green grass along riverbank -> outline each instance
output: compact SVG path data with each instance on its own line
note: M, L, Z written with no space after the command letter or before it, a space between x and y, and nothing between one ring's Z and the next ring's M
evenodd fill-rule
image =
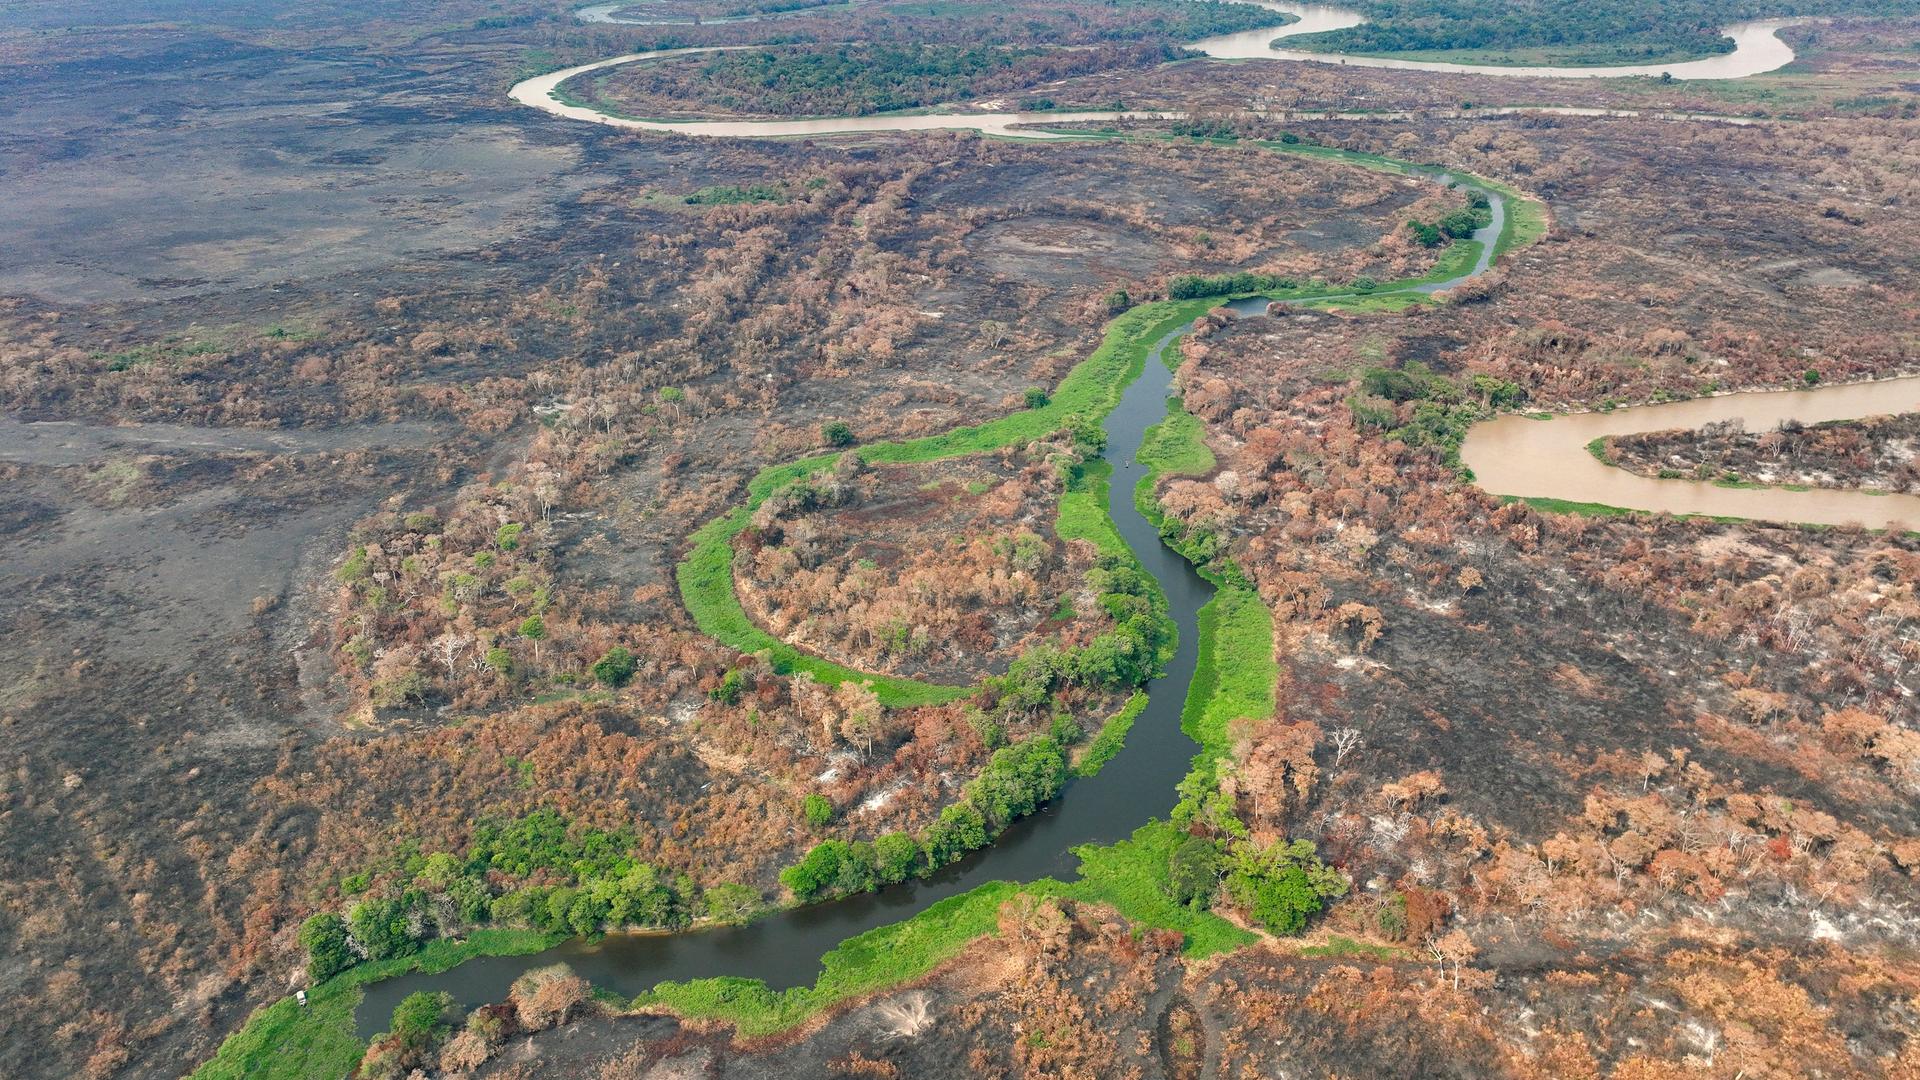
M1166 893L1168 858L1180 834L1171 824L1156 820L1117 844L1076 848L1082 875L1073 882L992 883L936 904L908 919L849 939L822 957L822 973L813 986L775 992L759 981L728 977L662 984L632 1004L735 1023L743 1036L783 1031L840 1002L923 976L996 928L998 905L1020 892L1111 905L1137 929L1166 928L1185 934L1187 954L1198 957L1247 945L1256 937L1219 916L1175 904ZM475 956L531 954L555 944L551 936L530 931L486 929L457 942L436 940L409 957L357 966L312 989L304 1009L288 997L258 1009L190 1079L330 1080L348 1073L365 1053L352 1021L364 985L411 971L443 971ZM869 444L860 451L873 462L925 462L1027 442L1057 431L1070 416L1103 418L1144 365L1152 343L1228 297L1142 304L1110 322L1099 347L1066 376L1046 406L917 440ZM746 616L732 587L730 539L748 524L753 509L777 488L833 464L836 452L765 469L748 483L748 502L692 534L692 550L676 571L680 589L701 630L744 653L766 649L789 671L809 670L824 682L871 678L889 706L952 700L970 690L873 676L801 652L769 636ZM1199 612L1199 661L1182 713L1182 727L1200 746L1194 768L1210 770L1228 751L1226 729L1235 716L1271 713L1278 671L1271 649L1271 617L1253 590L1220 583L1219 593ZM1506 226L1494 246L1497 255L1530 243L1545 233L1545 210L1506 187L1475 178L1472 182L1508 195ZM1177 420L1148 440L1162 469L1176 473L1200 461L1199 425ZM1077 770L1096 769L1120 750L1126 730L1147 700L1138 693L1093 739ZM1348 151L1274 143L1273 150L1310 153L1389 172L1424 172L1416 165ZM1091 529L1089 507L1062 499L1061 527ZM1117 541L1102 494L1087 500L1105 532ZM1375 294L1407 290L1424 279L1381 284Z

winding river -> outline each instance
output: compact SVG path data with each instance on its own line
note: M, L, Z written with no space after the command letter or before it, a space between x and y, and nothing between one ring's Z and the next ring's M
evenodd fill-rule
M990 845L930 878L821 904L785 909L747 925L677 933L615 933L596 941L573 939L539 954L473 958L445 972L403 975L368 986L355 1016L358 1035L366 1039L384 1030L396 1004L415 990L446 991L466 1007L504 1000L515 977L534 968L564 961L594 985L633 996L663 981L730 975L761 979L775 990L810 984L819 975L821 956L849 937L911 917L929 905L989 882L1073 877L1078 867L1071 847L1117 842L1170 810L1197 746L1180 730L1180 716L1194 675L1199 637L1197 614L1214 589L1168 546L1134 505L1133 490L1146 472L1136 457L1147 429L1165 418L1173 376L1164 351L1192 326L1188 322L1161 337L1103 425L1108 438L1104 456L1114 464L1108 512L1128 547L1165 593L1179 641L1164 675L1149 687L1149 703L1133 723L1122 751L1093 776L1071 781L1061 797L1013 825ZM1487 271L1509 215L1503 194L1482 188L1489 200L1492 220L1471 238L1479 245L1476 263L1452 278L1399 290L1429 294L1451 288ZM1320 304L1352 297L1339 295L1298 301L1238 300L1226 305L1241 315L1263 314L1273 303ZM1470 179L1435 170L1419 174L1437 184L1473 184Z
M973 130L996 136L1047 139L1064 136L1036 129L1036 125L1179 118L1179 113L1123 111L1033 112L987 111L794 119L673 121L622 116L566 100L557 93L564 84L580 76L628 64L678 56L762 47L744 44L638 52L566 68L520 81L508 91L514 101L564 118L630 129L724 138L821 136L892 131ZM1365 67L1519 77L1592 78L1671 75L1675 79L1733 79L1771 71L1790 63L1795 55L1776 31L1801 20L1783 19L1739 23L1723 32L1736 43L1733 52L1697 60L1653 65L1540 67L1455 64L1275 48L1276 41L1360 25L1366 20L1356 12L1328 5L1290 3L1283 0L1255 0L1256 5L1296 19L1292 23L1203 39L1188 46L1220 61L1271 59ZM635 23L618 12L633 5L614 3L580 9L577 16L588 21ZM1621 110L1543 108L1480 110L1481 114L1525 111L1585 115L1625 115ZM1301 119L1330 118L1383 119L1381 114L1321 114L1300 114Z
M443 973L402 975L367 987L355 1021L362 1039L383 1030L396 1003L415 990L444 990L467 1006L503 1000L513 980L528 969L564 961L595 985L626 994L640 993L663 981L729 975L759 978L776 990L812 983L824 953L848 937L907 918L935 902L990 881L1072 876L1074 845L1115 842L1170 809L1196 746L1180 730L1179 717L1195 671L1198 631L1196 617L1213 589L1165 545L1133 504L1132 492L1144 469L1135 458L1146 430L1164 418L1172 374L1160 357L1187 327L1165 334L1104 424L1114 471L1108 509L1133 554L1161 585L1179 633L1178 648L1119 754L1095 776L1073 781L1064 796L1008 829L993 845L930 878L824 904L782 910L749 925L678 933L621 933L594 942L576 938L537 955L477 957ZM1676 485L1611 471L1586 455L1583 444L1600 426L1628 432L1742 415L1759 424L1778 414L1809 420L1829 405L1844 415L1861 415L1863 396L1878 402L1891 384L1868 384L1880 390L1834 387L1799 395L1757 395L1683 403L1711 414L1699 419L1675 405L1542 422L1511 416L1476 428L1467 443L1468 460L1491 490L1523 496L1552 476L1544 495L1608 502L1585 466L1664 492ZM514 85L513 100L562 117L632 128L716 137L775 137L962 128L1032 138L1066 137L1021 125L1170 117L1178 114L1113 112L936 114L803 120L666 122L617 117L560 100L554 93L568 80L592 71L699 49L630 54L550 73ZM1779 21L1733 27L1734 53L1684 64L1629 68L1548 68L1477 67L1276 50L1271 41L1358 24L1356 13L1326 6L1263 2L1264 7L1300 17L1292 25L1209 39L1194 46L1219 59L1272 58L1410 69L1585 78L1669 72L1676 78L1731 78L1771 70L1793 58L1774 33ZM1401 291L1438 292L1486 271L1507 217L1505 198L1488 190L1495 220L1475 237L1481 248L1476 264L1456 278ZM1712 499L1778 499L1778 492L1739 492L1708 487ZM1743 412L1732 403L1756 396L1781 399L1778 409ZM620 22L621 3L582 10L581 17ZM1900 381L1907 409L1920 403L1920 379ZM1269 302L1258 298L1230 304L1244 315L1262 312ZM1667 497L1635 494L1627 502L1664 510ZM1741 513L1716 501L1676 512ZM1854 493L1807 493L1868 499L1885 508L1903 504ZM1434 170L1421 173L1444 184L1457 179Z
M1160 585L1178 629L1178 645L1162 679L1153 684L1148 705L1134 722L1122 751L1093 776L1072 781L1065 795L1007 829L995 842L935 876L832 902L787 909L747 925L679 933L620 933L592 942L577 938L538 955L476 957L444 973L406 975L369 986L355 1018L362 1039L384 1030L394 1008L407 994L421 990L448 991L465 1007L505 1000L512 981L529 969L563 961L595 985L632 996L665 981L732 975L762 979L776 990L813 983L823 955L848 937L908 918L935 902L992 881L1072 877L1078 864L1068 849L1079 844L1116 842L1175 805L1175 790L1197 748L1182 732L1178 721L1197 658L1197 612L1212 596L1212 587L1168 547L1134 506L1132 492L1143 470L1134 458L1147 428L1165 418L1172 371L1159 359L1185 326L1158 341L1141 373L1106 420L1107 456L1115 463L1108 510L1130 549ZM1264 306L1262 300L1241 303L1243 312Z

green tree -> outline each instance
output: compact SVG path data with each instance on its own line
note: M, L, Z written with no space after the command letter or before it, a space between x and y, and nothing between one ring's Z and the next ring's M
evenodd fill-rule
M802 800L802 813L807 824L814 829L823 828L832 821L834 814L832 803L825 797L817 793L809 793Z
M814 899L833 885L840 878L841 866L851 846L840 840L826 840L817 845L798 863L783 870L780 875L781 882L802 902Z
M1407 225L1418 243L1427 248L1437 247L1442 243L1443 235L1439 227L1415 220L1408 220Z
M538 661L541 642L547 638L547 629L542 616L538 613L527 616L519 625L517 629L519 636L533 643L535 661Z
M510 679L513 674L513 667L512 654L504 647L496 646L487 651L484 656L484 662L488 668L503 679Z
M1280 934L1296 934L1305 928L1308 919L1322 909L1322 899L1314 892L1304 872L1291 866L1277 876L1259 881L1253 887L1250 908L1252 916L1268 929Z
M1182 840L1171 853L1169 864L1170 892L1175 902L1202 909L1208 905L1218 883L1221 863L1221 853L1218 845L1208 838L1189 836Z
M851 445L855 440L854 434L851 428L847 423L840 421L833 421L822 425L821 434L824 441L832 446L841 447Z
M616 688L624 686L630 681L637 668L637 664L631 652L623 646L615 646L592 665L591 670L594 677L601 684Z
M985 820L978 809L966 803L947 806L927 831L925 845L928 860L932 868L938 868L955 862L971 851L985 846L989 839Z
M1312 842L1299 840L1262 846L1246 841L1233 846L1225 888L1236 904L1247 910L1257 921L1276 933L1293 934L1300 932L1326 901L1344 895L1348 887L1343 875L1317 858Z
M299 932L299 942L308 952L310 981L317 984L350 967L355 963L355 957L350 945L347 923L336 914L322 913L311 917L304 922Z
M876 858L876 872L881 882L889 884L901 882L913 876L921 863L922 851L920 844L907 834L900 832L892 832L878 837L875 842Z
M407 908L397 899L376 899L363 900L350 910L348 920L352 938L369 960L379 960L408 954L414 951L418 944L411 932Z
M725 883L706 889L702 899L706 914L717 922L733 925L749 922L761 909L761 898L759 892L746 885L735 883Z
M390 1034L408 1045L418 1047L429 1046L448 1030L457 1017L457 1008L451 995L445 992L420 991L407 995L395 1008L391 1018Z
M1045 407L1050 402L1050 396L1044 389L1037 387L1030 387L1025 391L1023 396L1026 407L1030 409L1037 409Z
M461 873L461 867L458 859L450 853L436 852L426 856L416 879L423 887L437 892L446 890Z
M519 547L524 525L510 522L500 526L496 533L496 546L503 551L513 551Z

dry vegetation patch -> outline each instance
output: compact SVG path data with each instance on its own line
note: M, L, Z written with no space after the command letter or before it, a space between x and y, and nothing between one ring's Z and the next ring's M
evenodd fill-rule
M859 470L818 505L793 506L772 498L756 514L755 527L736 539L736 582L744 604L759 622L790 643L868 670L965 685L981 674L1001 671L1027 647L1070 624L1077 612L1094 606L1083 579L1096 557L1091 544L1059 540L1052 527L1063 482L1043 447L994 458L968 458L927 465L881 466Z

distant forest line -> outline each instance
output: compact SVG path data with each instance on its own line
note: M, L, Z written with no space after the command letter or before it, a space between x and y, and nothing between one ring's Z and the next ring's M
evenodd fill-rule
M1702 0L1603 0L1597 3L1525 2L1486 3L1481 0L1355 0L1353 6L1369 18L1368 24L1287 43L1318 50L1362 53L1543 48L1594 46L1597 60L1728 52L1733 43L1720 32L1731 23L1760 18L1831 15L1920 16L1920 0L1733 0L1725 3Z

